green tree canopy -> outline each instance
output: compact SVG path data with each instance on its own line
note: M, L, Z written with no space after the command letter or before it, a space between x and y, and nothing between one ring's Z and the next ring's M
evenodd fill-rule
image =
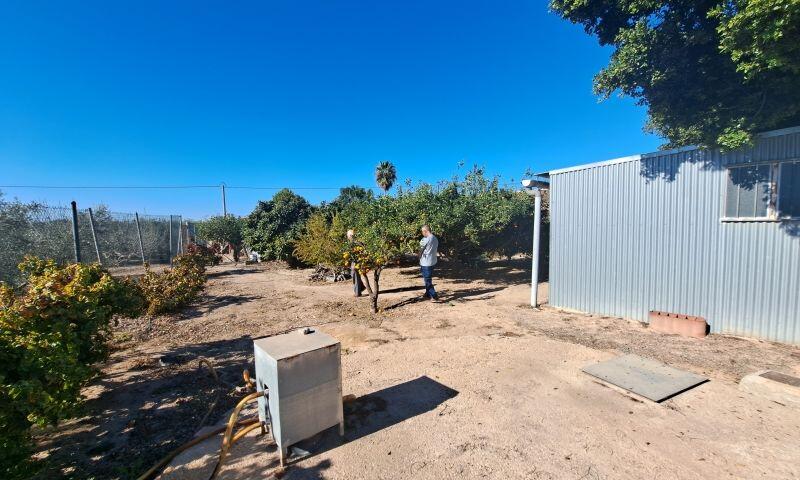
M649 117L645 129L669 139L665 147L696 145L733 149L751 143L755 132L800 125L800 36L800 0L670 0L658 2L649 0L551 0L551 8L565 19L583 26L586 32L597 37L601 45L610 45L615 48L608 66L601 70L594 79L594 91L605 99L616 92L636 99L639 104L647 106Z
M353 203L356 202L368 202L374 200L374 196L372 190L356 185L352 185L350 186L341 188L338 196L329 203L324 205L324 208L332 215L343 210Z
M244 238L249 247L258 252L266 259L284 260L293 263L297 259L293 256L294 244L302 233L306 221L313 211L313 208L306 199L287 189L279 190L270 201L259 201L256 207L245 220L244 233Z
M198 223L197 228L197 232L200 238L216 242L222 244L229 244L235 261L239 260L241 250L243 246L244 239L243 234L244 221L236 216L229 215L227 216L215 216Z

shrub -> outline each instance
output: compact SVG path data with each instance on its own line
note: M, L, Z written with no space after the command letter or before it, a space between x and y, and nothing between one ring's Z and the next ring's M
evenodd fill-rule
M198 223L197 228L197 235L202 239L211 241L230 246L234 260L238 262L240 257L240 253L243 247L243 220L232 215L211 217L207 220Z
M154 272L147 266L145 275L138 281L138 287L147 304L146 313L152 315L174 312L197 299L204 287L206 281L205 266L206 259L202 255L186 253L175 257L172 268L162 272Z
M205 267L218 265L222 260L222 258L218 244L213 244L209 246L193 243L189 243L186 249L186 253L190 255L194 255L199 257Z
M313 207L302 197L287 189L283 189L275 194L270 201L259 201L253 212L245 219L244 234L246 243L266 260L284 260L293 265L300 262L293 254L295 243L302 233L306 221L313 211Z
M305 231L296 242L294 252L296 257L306 263L312 265L322 266L332 270L336 273L344 269L341 264L342 255L347 250L346 237L346 229L342 226L340 217L336 215L329 221L325 212L319 211L311 215L307 222Z
M71 264L61 267L51 260L27 258L18 266L26 283L20 291L0 282L0 470L3 478L14 478L25 474L30 446L29 428L33 425L52 424L77 412L81 398L80 389L95 373L93 364L106 358L108 353L106 343L110 334L110 321L115 314L134 315L141 311L142 300L127 282L116 280L98 265Z

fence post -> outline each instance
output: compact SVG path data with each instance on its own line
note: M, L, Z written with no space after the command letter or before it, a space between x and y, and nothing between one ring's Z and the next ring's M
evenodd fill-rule
M90 207L88 210L91 231L94 245L97 257L98 264L102 265L102 261L99 249L96 232L92 208Z
M178 247L177 245L178 254L182 254L183 252L183 237L182 233L183 231L183 227L182 216L179 216L178 229Z
M136 223L138 239L143 265L147 264L146 263L143 247L143 244L141 231L139 219L138 212L135 212L135 223Z
M71 201L72 219L72 228L74 248L74 258L76 263L81 263L81 257L79 237L78 224L77 205L75 201Z
M173 255L172 256L173 248L172 250L173 244L173 237L172 233L173 227L173 216L171 213L169 216L169 233L168 237L169 245L169 261L170 265L172 265L172 261Z

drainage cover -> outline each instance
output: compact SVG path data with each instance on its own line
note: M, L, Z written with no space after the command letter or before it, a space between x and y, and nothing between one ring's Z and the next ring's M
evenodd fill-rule
M761 374L760 376L771 380L786 384L791 386L800 387L800 378L796 377L773 371L768 371Z
M679 370L654 360L632 355L625 355L614 359L584 367L582 371L599 379L656 402L660 402L676 395L707 381L708 379L690 372Z

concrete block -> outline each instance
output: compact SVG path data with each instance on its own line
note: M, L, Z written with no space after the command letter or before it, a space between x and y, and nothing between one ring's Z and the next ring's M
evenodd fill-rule
M662 333L673 334L697 338L703 338L707 335L708 325L705 319L701 317L657 311L649 311L649 327L654 330Z
M786 406L800 409L800 378L773 371L766 370L750 374L741 379L738 389L765 398Z

